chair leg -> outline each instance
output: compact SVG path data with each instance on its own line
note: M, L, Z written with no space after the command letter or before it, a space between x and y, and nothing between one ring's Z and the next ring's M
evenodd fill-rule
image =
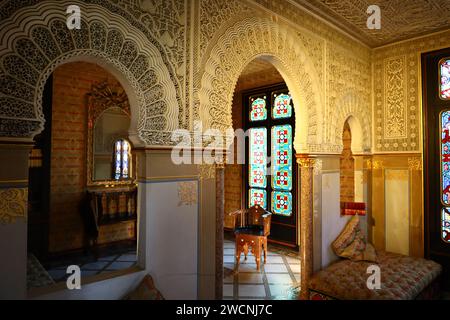
M267 249L267 238L268 237L264 238L264 245L263 243L264 249L263 247L264 251L264 264L266 263Z
M255 256L257 269L259 272L260 268L260 255L261 251L260 246L259 244L253 251L253 252Z
M246 262L248 254L248 249L249 249L247 244L245 244L243 248L244 250L244 259Z
M241 252L240 247L236 241L235 254L235 269L237 272L239 268L240 258Z

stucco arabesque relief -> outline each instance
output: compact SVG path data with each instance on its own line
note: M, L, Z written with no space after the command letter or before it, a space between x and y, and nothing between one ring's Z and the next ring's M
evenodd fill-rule
M162 2L153 8L145 7L149 12L142 11L140 6L146 3L121 1L116 4L106 0L99 0L94 4L78 1L31 1L24 7L24 2L6 1L1 5L2 27L0 33L0 51L1 55L0 76L0 98L1 102L0 117L0 134L4 136L31 139L42 130L45 122L42 111L42 92L47 79L57 66L70 61L93 61L100 64L116 76L123 84L132 103L132 121L134 128L129 129L148 145L159 145L168 143L172 130L184 125L179 117L184 115L182 82L184 75L184 65L178 62L185 56L177 50L184 47L179 40L184 38L184 32L180 24L183 13L169 6L177 4L181 11L180 2ZM66 9L69 4L79 5L82 13L81 29L69 31L66 25ZM159 30L160 34L153 35L154 30ZM162 14L169 10L173 15ZM168 22L176 17L176 22ZM19 26L16 21L24 21Z
M309 118L306 145L306 151L313 153L340 153L342 149L342 126L347 117L353 116L359 120L364 132L365 150L371 150L371 119L367 116L367 109L370 113L370 93L371 68L368 50L358 48L354 50L354 42L341 40L335 45L327 39L344 39L341 35L329 35L334 31L319 24L320 35L315 34L317 26L312 23L310 16L305 26L314 28L308 30L302 24L285 36L281 22L274 23L276 31L268 27L266 34L256 18L249 19L244 16L247 10L244 6L242 20L237 22L235 11L227 10L233 17L208 20L206 16L201 17L202 25L208 26L206 31L201 30L202 39L212 39L208 45L201 45L201 48L214 48L219 41L226 43L221 50L206 49L199 61L215 60L210 71L206 69L209 100L218 105L228 105L233 93L228 88L233 86L239 75L240 69L235 61L247 61L245 53L259 50L263 53L274 53L275 57L285 61L299 76L299 83L308 82L309 89L303 90L305 100L308 104L308 93L320 98L320 105L309 109L313 112ZM219 110L209 106L210 117L216 122L212 125L225 127L231 123L231 115L228 109L224 112L223 107ZM284 57L277 49L282 49L293 52L297 50L289 48L288 38L293 36L298 43L303 56ZM221 21L231 21L221 37L211 36L210 29L225 29L223 25L210 26ZM215 0L204 0L202 4L216 4ZM311 69L304 68L305 60L308 60ZM273 1L271 9L276 10L276 5ZM259 34L264 34L264 38L257 39ZM232 1L228 3L239 3L242 7L242 2ZM253 35L253 28L260 32ZM277 48L272 51L271 44ZM278 41L279 37L284 37L282 41ZM197 100L197 109L201 108ZM231 9L237 7L230 4ZM234 50L227 50L230 46ZM317 85L314 87L314 79Z

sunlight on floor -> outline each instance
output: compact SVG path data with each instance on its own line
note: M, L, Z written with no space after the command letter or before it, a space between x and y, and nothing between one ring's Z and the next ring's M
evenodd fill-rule
M234 264L235 245L233 241L224 240L224 266L225 270L224 275L223 296L224 300L235 299L270 300L271 299L296 299L298 289L300 282L300 259L297 253L293 251L272 248L269 244L269 247L266 264L261 263L261 270L257 272L255 259L253 255L249 252L247 260L244 260L244 256L242 253L238 272L233 272Z

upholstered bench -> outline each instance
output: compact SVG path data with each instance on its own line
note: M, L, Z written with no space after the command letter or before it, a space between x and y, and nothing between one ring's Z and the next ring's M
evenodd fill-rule
M310 293L310 299L315 300L340 299L351 300L367 300L371 299L376 300L399 300L430 299L437 298L439 294L439 279L442 271L442 267L433 261L381 251L377 253L378 259L378 263L363 261L353 261L346 259L334 263L325 269L315 274L310 281L309 285ZM381 272L381 288L372 290L367 287L367 279L371 274L367 273L367 268L374 264L379 265Z

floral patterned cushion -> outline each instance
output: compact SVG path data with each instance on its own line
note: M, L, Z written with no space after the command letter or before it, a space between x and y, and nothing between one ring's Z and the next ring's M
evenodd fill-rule
M372 290L367 287L367 279L371 275L367 273L367 268L374 263L363 261L356 262L346 259L342 260L331 265L327 268L315 274L310 281L309 286L313 293L319 293L335 299L346 299L350 300L363 299L386 300L409 300L414 299L440 275L442 271L442 267L433 261L386 252L378 252L378 257L381 274L381 288Z
M377 262L377 257L376 252L372 245L367 243L363 234L360 228L359 221L359 216L354 216L347 224L341 233L332 244L332 248L336 255L343 258L347 258L353 261L370 261Z

